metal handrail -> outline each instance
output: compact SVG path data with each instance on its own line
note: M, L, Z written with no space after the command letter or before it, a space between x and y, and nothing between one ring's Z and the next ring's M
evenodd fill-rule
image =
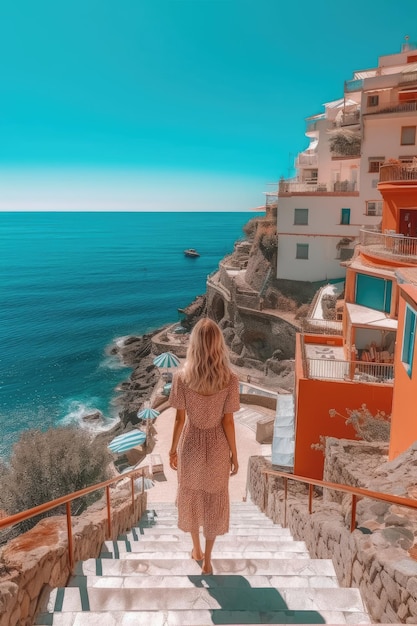
M309 514L312 514L313 486L331 489L335 491L346 493L350 493L352 497L352 504L350 530L352 533L356 526L356 506L358 497L366 497L375 500L382 501L413 509L417 509L417 500L413 500L409 498L374 491L362 488L305 477L275 470L263 469L262 474L270 475L284 479L284 522L283 526L286 527L287 513L288 479L310 485L308 498L309 504Z
M81 497L89 494L101 489L106 489L107 517L107 537L111 538L111 515L110 486L129 477L131 481L131 487L132 509L134 510L135 495L134 492L134 479L140 476L144 479L144 468L138 468L125 473L102 482L71 493L10 516L0 519L0 530L9 527L38 515L54 509L64 504L66 505L66 513L68 544L69 565L71 572L74 564L73 542L71 512L71 502ZM142 481L142 488L141 493L144 494L144 481Z

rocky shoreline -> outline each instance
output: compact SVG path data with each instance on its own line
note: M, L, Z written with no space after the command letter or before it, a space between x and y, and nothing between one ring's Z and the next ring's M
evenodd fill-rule
M120 420L112 429L101 433L96 437L100 440L107 440L140 423L137 413L143 406L145 402L150 401L157 385L160 381L160 374L158 369L153 363L154 355L152 355L152 338L167 327L163 327L142 335L135 335L117 340L106 349L107 353L117 357L124 365L133 369L128 379L119 383L115 389L116 394L112 402L117 407Z

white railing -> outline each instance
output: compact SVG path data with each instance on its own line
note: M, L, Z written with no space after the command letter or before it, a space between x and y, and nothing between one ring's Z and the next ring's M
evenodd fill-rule
M318 157L317 153L313 154L300 153L297 158L296 161L296 167L304 167L308 166L313 167L317 167L318 165Z
M405 164L395 164L389 163L380 166L380 175L379 182L405 181L410 180L417 180L417 166L415 163Z
M390 113L397 112L410 112L417 111L417 102L401 102L397 100L392 100L394 101L382 102L375 106L368 106L366 110L368 114Z
M357 188L356 182L348 181L339 181L332 183L309 182L303 181L299 181L292 179L282 179L279 183L279 188L278 195L290 193L330 193L334 192L345 193L351 193L356 192Z
M369 247L372 254L383 258L389 256L401 257L407 261L413 263L417 263L417 238L409 237L402 234L389 231L384 233L362 229L360 231L360 245Z
M407 73L402 74L399 79L399 84L403 85L404 84L412 83L417 82L417 72L405 72Z
M343 327L341 321L333 320L329 320L313 318L305 318L301 324L302 328L302 332L307 333L339 335L343 335Z
M308 378L327 380L351 381L377 383L383 383L392 384L394 379L394 368L393 364L356 361L348 361L325 358L309 358L305 357L305 373Z
M360 121L360 110L356 110L352 112L347 112L343 114L340 120L336 120L333 124L335 128L352 125L357 125Z

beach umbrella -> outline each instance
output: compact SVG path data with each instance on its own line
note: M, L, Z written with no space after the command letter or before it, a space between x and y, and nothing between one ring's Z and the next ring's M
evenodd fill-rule
M154 409L148 407L144 409L143 409L137 413L137 417L144 420L153 419L160 415L160 412Z
M154 365L158 367L167 369L174 368L179 366L180 362L177 356L170 352L164 352L157 356L153 361Z
M138 429L136 429L126 433L125 433L114 438L108 445L109 450L114 453L120 453L125 452L143 443L146 439L146 434Z

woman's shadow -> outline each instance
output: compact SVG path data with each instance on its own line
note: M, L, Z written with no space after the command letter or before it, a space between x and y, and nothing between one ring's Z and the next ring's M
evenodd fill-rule
M211 597L215 598L220 608L209 609L213 624L323 624L326 622L318 611L311 610L289 610L285 601L276 588L272 587L252 587L247 579L240 575L189 575L188 578L196 588L205 588ZM300 588L300 593L304 592Z

